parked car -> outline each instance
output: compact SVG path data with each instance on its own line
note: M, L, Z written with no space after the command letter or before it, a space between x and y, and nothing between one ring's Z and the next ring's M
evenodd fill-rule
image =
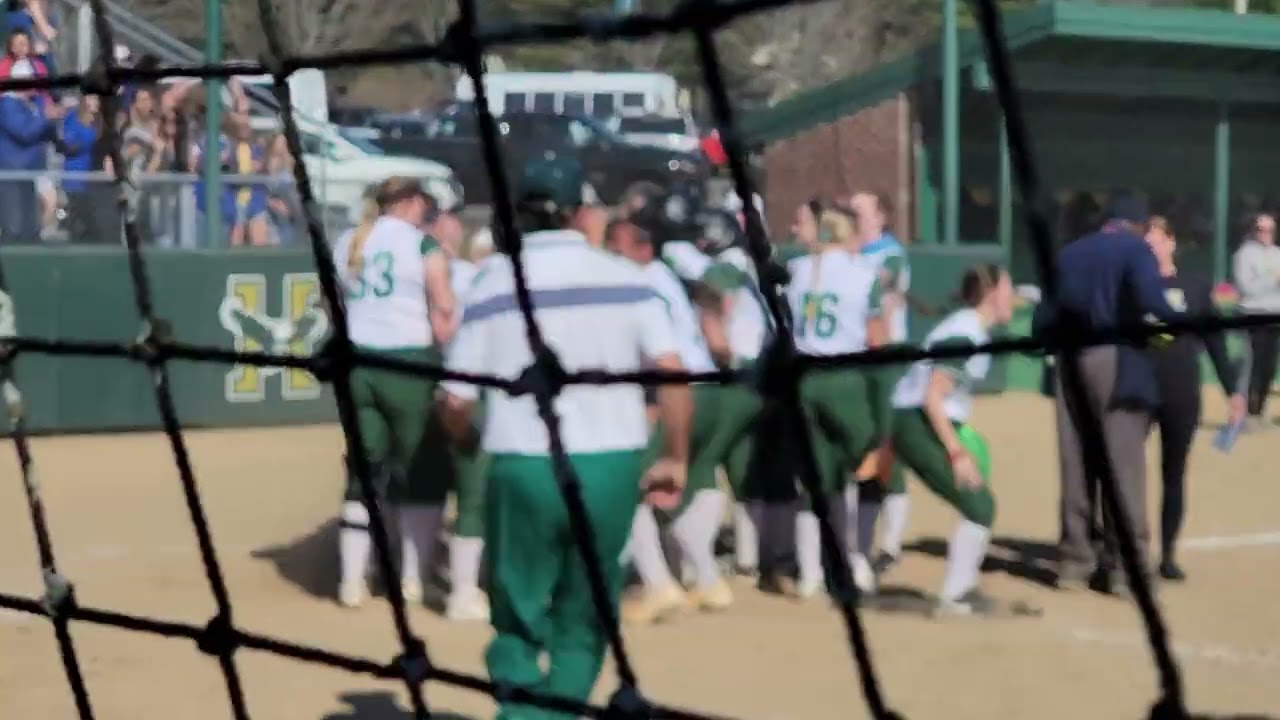
M707 164L701 154L651 145L638 145L617 134L599 120L583 115L526 112L502 115L497 119L507 177L515 179L518 171L531 156L550 151L575 156L602 201L612 204L634 183L644 181L666 188L676 185L700 185L707 177ZM387 151L427 158L448 166L461 184L468 203L484 203L492 200L491 181L483 161L477 129L477 117L473 112L458 109L447 111L434 120L425 138L400 137L398 141L382 139Z
M688 116L670 116L645 115L641 116L619 117L613 119L608 123L610 128L634 144L649 145L690 153L697 153L699 149L699 138L697 128Z

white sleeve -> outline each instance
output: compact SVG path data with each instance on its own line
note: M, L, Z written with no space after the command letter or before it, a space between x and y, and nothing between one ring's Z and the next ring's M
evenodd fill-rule
M974 382L979 382L985 379L991 368L992 360L989 354L983 353L970 356L965 362L964 367L966 373Z
M686 280L699 280L711 266L713 262L710 258L695 247L692 243L686 241L666 242L662 249L662 257L670 263L678 276Z
M484 364L486 359L484 354L483 331L484 322L462 325L450 344L446 352L445 368L450 371L477 374L487 374L491 372ZM455 381L444 381L441 386L448 394L465 400L474 401L479 398L481 388L471 384Z
M639 329L639 343L641 353L646 360L652 360L669 355L679 355L679 350L671 322L662 301L656 296L637 304L637 310Z

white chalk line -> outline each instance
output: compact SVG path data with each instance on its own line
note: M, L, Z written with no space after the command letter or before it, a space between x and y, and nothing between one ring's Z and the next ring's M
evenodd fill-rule
M1248 534L1192 538L1180 541L1179 545L1180 549L1202 551L1276 545L1280 545L1280 531L1268 531Z
M1241 668L1260 669L1271 669L1280 667L1280 648L1243 649L1223 644L1202 644L1175 640L1170 649L1182 661L1193 661ZM1071 641L1147 653L1149 649L1147 637L1135 631L1126 631L1085 626L1055 623L1057 631Z

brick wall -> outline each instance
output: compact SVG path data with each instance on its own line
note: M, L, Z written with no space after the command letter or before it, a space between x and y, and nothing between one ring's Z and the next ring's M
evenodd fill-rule
M895 206L894 230L903 241L911 239L912 141L910 106L906 96L900 95L856 114L772 144L765 151L766 183L766 213L772 237L783 238L788 234L795 207L814 196L827 200L847 196L857 190L866 189L884 192L892 198Z

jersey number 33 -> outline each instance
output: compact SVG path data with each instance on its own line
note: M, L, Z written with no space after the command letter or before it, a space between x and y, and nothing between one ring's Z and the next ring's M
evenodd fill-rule
M380 251L373 254L369 263L363 267L360 275L352 279L347 288L347 297L352 300L364 299L370 293L377 298L384 298L390 296L394 291L394 277L393 273L394 255L387 251Z

